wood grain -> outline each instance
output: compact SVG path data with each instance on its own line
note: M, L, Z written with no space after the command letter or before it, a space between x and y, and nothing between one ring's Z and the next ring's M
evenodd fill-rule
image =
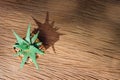
M120 80L120 1L118 0L0 0L0 80ZM44 22L45 17L46 15L46 11L50 11L50 21L56 21L55 26L59 27L61 28L57 31L66 35L59 36L61 37L60 38L55 44L56 53L54 53L51 47L48 49L45 55L40 57L37 61L40 67L40 70L36 70L33 64L25 65L23 69L21 70L20 71L19 67L21 61L17 58L12 56L14 52L12 46L13 45L15 41L15 37L13 35L11 30L14 29L23 38L26 32L28 23L32 23L32 30L37 27L37 26L32 18L33 17L40 21L40 22Z

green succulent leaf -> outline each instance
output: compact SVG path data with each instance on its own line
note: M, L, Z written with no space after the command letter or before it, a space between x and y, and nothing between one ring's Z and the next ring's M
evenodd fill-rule
M32 38L31 40L32 44L34 43L38 36L39 32L39 30Z
M30 46L30 48L31 52L32 52L40 54L44 54L44 52L40 50L33 46Z
M15 56L19 56L23 53L21 52L17 52L17 53L13 55Z
M31 24L28 25L28 30L27 31L25 40L29 42L30 44L30 30Z
M18 48L24 50L29 48L29 45L22 43L24 44L18 45L14 45L15 48Z
M43 42L39 42L34 44L36 45L34 46L38 47L43 44L41 43Z
M24 42L24 43L29 44L19 36L16 32L12 30L14 35L15 35L16 38L18 43L21 44Z
M24 54L24 58L23 56L22 61L20 65L20 68L24 68L23 67L25 63L28 58L28 55L26 54Z
M33 52L32 54L31 52L30 57L35 65L36 69L39 69L39 67L36 61L36 56Z

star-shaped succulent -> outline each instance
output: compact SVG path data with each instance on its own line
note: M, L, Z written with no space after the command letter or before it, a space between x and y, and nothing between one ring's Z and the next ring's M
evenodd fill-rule
M39 46L43 44L41 42L37 42L36 40L38 36L39 32L38 32L33 36L30 35L30 29L31 25L29 23L28 28L25 39L21 38L17 33L13 31L13 33L15 36L17 40L17 41L14 45L13 47L19 49L19 52L18 50L14 56L19 56L23 55L22 61L20 65L20 68L24 68L23 67L28 58L32 59L32 61L35 65L38 70L39 68L39 67L36 61L36 54L44 54L44 52L43 51L39 49Z

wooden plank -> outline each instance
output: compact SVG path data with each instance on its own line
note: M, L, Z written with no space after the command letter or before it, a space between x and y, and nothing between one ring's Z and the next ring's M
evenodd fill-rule
M120 19L120 2L117 0L69 0L71 1L65 0L11 0L1 0L0 3L0 80L56 80L119 80L120 78L120 29L119 25ZM13 29L22 37L24 37L26 33L28 23L32 23L32 32L35 28L39 27L38 26L35 22L32 17L36 19L40 22L44 23L47 10L50 14L50 20L49 18L50 23L55 20L55 26L59 27L58 33L66 34L61 36L57 42L56 41L54 46L56 50L56 54L52 49L52 47L49 47L45 55L40 57L37 61L40 67L40 70L36 70L33 64L25 65L23 69L21 70L20 71L19 66L21 61L17 58L12 56L14 52L12 46L15 42L15 38L11 30Z

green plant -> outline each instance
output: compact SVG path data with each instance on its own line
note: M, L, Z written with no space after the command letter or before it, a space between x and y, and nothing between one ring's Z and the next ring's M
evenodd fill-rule
M30 35L30 29L31 25L29 23L28 28L25 39L21 38L17 33L13 31L13 33L15 36L17 40L17 41L14 45L14 46L12 47L17 48L20 50L16 52L17 53L13 55L16 56L24 55L23 56L22 61L20 65L20 68L24 68L23 67L25 63L28 58L31 58L33 63L34 63L37 69L39 69L39 67L36 61L36 54L44 54L44 52L43 51L39 49L39 46L43 44L40 42L36 42L36 40L38 36L39 32L38 32L33 36Z

